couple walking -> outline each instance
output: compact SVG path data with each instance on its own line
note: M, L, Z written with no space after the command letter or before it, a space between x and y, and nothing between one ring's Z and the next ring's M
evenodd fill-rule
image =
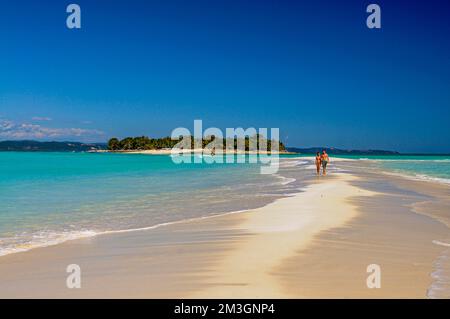
M317 152L315 159L317 171L317 175L320 175L320 168L322 165L323 170L323 174L325 177L326 173L326 168L329 161L329 157L325 150L323 150L321 155L320 152Z

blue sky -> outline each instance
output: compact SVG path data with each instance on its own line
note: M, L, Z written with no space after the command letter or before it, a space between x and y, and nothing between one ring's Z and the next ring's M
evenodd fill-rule
M450 152L450 43L450 4L446 1L371 1L382 6L382 26L381 30L367 29L365 22L367 1L250 1L214 0L202 1L74 0L82 9L82 30L69 30L65 25L67 1L19 1L2 3L0 14L0 139L18 139L104 141L113 136L122 137L140 135L156 137L169 135L173 129L180 126L192 129L194 119L202 119L204 127L279 127L282 141L291 147L330 146L355 149L388 149L406 152Z

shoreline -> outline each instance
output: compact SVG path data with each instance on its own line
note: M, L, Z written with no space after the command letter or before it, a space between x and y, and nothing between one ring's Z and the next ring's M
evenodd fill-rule
M153 230L154 229L180 224L188 223L205 220L205 219L218 218L234 214L239 214L246 213L252 209L245 209L243 210L229 211L210 215L190 218L157 224L140 228L135 228L114 230L96 231L92 230L78 231L80 235L77 237L71 238L71 236L64 238L57 242L53 242L42 244L38 244L34 246L30 244L28 248L23 248L19 247L13 251L6 253L0 253L0 263L2 257L21 253L25 253L36 249L40 249L60 245L72 241L87 239L99 236L119 234Z
M230 269L230 265L238 265L241 259L241 253L244 257L253 251L266 252L260 245L280 235L286 236L283 241L277 240L273 241L272 250L278 254L272 257L263 272L268 272L272 264L276 265L295 251L299 247L299 243L305 246L315 233L327 228L341 225L354 216L355 212L344 202L347 196L342 197L342 192L361 196L356 187L351 186L347 183L355 177L348 175L336 175L323 183L313 183L292 196L278 199L271 203L262 207L238 212L233 212L170 223L161 227L147 229L111 232L106 232L98 236L88 238L76 239L52 246L36 248L20 254L10 254L0 258L0 280L6 273L11 279L11 271L16 274L15 269L9 268L8 265L14 265L19 260L25 261L24 267L33 266L37 262L51 263L51 260L41 261L40 257L43 252L52 256L64 256L83 253L76 248L84 242L108 241L121 236L130 237L140 237L150 233L155 230L160 231L169 230L173 228L187 228L196 224L213 224L225 222L227 228L232 225L230 230L236 234L245 234L244 237L253 237L249 243L238 242L236 247L227 247L230 252L227 256L219 253L218 263L227 265L223 269ZM343 206L341 211L342 216L329 216L328 220L314 216L313 211L305 212L293 220L296 214L292 210L292 206L308 205L312 208L312 203L329 187L341 189L338 193L334 193L329 201L323 201L330 213L330 208L339 202ZM209 270L207 276L212 276L221 281L232 281L241 279L240 272L237 268L234 272L221 270ZM261 286L251 286L251 292L246 288L245 293L239 296L245 297L247 293L261 297L272 295L275 290L272 280L262 280L267 284L263 295L258 295L261 291ZM206 288L204 291L187 294L186 297L201 296L208 299L212 293ZM259 256L253 268L261 269L261 264L264 260L263 256ZM274 218L274 214L278 214L286 212L285 217ZM92 296L101 296L100 292L91 290ZM237 297L232 291L229 295L222 295L222 297ZM224 257L231 260L231 264L227 261L219 261ZM225 278L219 279L221 274L226 274ZM120 297L122 293L117 291L116 297ZM275 294L274 296L282 297L284 294ZM102 258L94 257L99 263ZM51 297L57 296L48 291ZM95 253L102 255L101 250ZM137 297L148 297L145 294ZM219 296L216 292L213 296Z
M422 192L431 198L434 193L445 198L445 187L432 182L433 188L422 181L411 182L403 178L393 176L386 178L379 172L347 172L344 164L344 172L333 172L326 178L312 178L309 184L291 196L278 199L259 208L194 218L139 229L105 232L92 237L70 240L58 244L0 257L0 296L8 298L22 297L29 298L189 298L197 297L208 298L345 298L425 298L432 283L433 262L445 247L434 244L432 240L447 243L448 227L434 213L424 214L415 210L428 208L419 203L414 192ZM383 264L383 290L365 288L366 266L374 261ZM65 289L65 266L78 262L83 270L83 288L78 290ZM394 193L382 183L397 185ZM437 212L446 213L445 206L435 208Z
M0 252L0 261L3 256L20 253L27 252L31 250L49 247L62 244L66 242L99 236L106 235L150 230L175 224L186 223L200 221L211 218L217 218L232 214L245 213L253 209L242 209L244 210L226 211L211 215L183 219L137 228L110 230L99 231L91 230L82 230L67 234L67 237L58 239L54 242L44 243L40 243L33 246L33 244L27 244L28 247L21 247L13 248L10 252L4 253ZM410 175L385 171L379 171L378 173L418 182L432 183L438 185L448 185L448 183L440 181L440 179L424 178L424 179ZM439 219L435 216L421 212L421 208L424 204L428 204L428 200L423 202L418 202L412 206L412 211L418 214L423 214L446 224L450 229L450 221L444 221ZM354 159L338 158L333 161L355 161ZM311 160L307 157L295 157L294 159ZM442 246L450 246L450 244L445 244ZM297 193L290 196L295 196ZM266 206L271 203L264 205Z

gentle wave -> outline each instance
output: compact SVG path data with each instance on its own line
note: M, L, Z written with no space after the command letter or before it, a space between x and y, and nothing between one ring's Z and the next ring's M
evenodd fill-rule
M294 167L304 165L308 163L308 161L300 160L296 161L283 161L280 163L280 167Z
M405 162L414 163L433 162L450 163L450 159L405 159L378 159L362 158L358 159L361 160L371 161L380 162Z
M428 175L422 174L416 174L415 177L420 180L434 181L437 182L446 184L450 184L450 179L445 178L433 177Z
M275 176L280 179L282 180L277 184L282 185L287 185L296 181L296 179L294 178L290 178L280 175L276 174Z
M433 263L433 270L431 274L432 283L427 291L427 297L431 299L446 299L450 298L450 249L447 249L441 253L441 254ZM450 243L446 243L438 240L434 240L433 243L437 245L446 247L450 247Z
M450 243L447 243L436 240L431 241L434 242L432 243L440 246L450 247Z
M191 218L175 221L162 223L150 226L139 228L116 230L99 231L91 230L74 231L64 232L50 232L46 234L42 234L38 236L34 236L36 240L21 244L16 245L12 247L6 247L0 248L0 257L16 253L25 252L37 248L53 246L66 242L79 239L89 238L101 235L116 234L133 232L151 230L166 226L196 221L224 216L234 214L244 213L253 210L251 209L246 209L244 210L238 210L229 212L225 212L211 215Z
M421 181L436 182L447 185L450 184L450 179L435 177L423 174L412 174L395 172L387 171L383 171L384 174L406 178L412 180Z
M23 252L28 251L35 248L51 246L60 244L67 241L78 239L91 237L95 236L100 233L92 230L81 230L83 231L56 232L50 232L46 234L41 233L41 235L34 235L34 240L24 243L14 245L11 247L6 247L0 248L0 256L3 256L15 253ZM2 241L0 239L0 244Z

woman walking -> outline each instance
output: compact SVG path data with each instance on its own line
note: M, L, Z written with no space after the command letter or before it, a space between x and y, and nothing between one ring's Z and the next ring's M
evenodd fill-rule
M321 175L320 174L321 161L322 161L320 152L318 152L316 153L315 162L317 171L317 175Z

